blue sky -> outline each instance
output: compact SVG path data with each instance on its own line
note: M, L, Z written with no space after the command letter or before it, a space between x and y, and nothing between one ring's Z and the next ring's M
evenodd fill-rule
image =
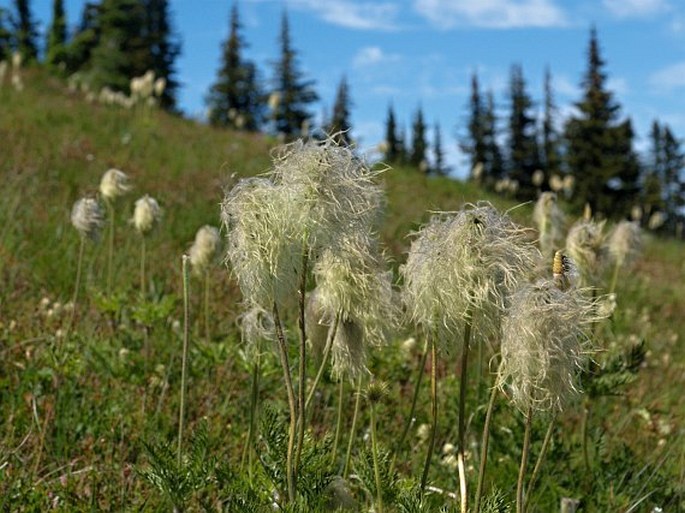
M382 141L388 105L392 102L399 122L409 130L414 111L421 105L428 125L440 124L448 161L459 177L467 172L465 161L456 148L456 137L464 132L470 75L477 70L483 89L492 89L501 115L506 116L509 69L514 62L522 65L530 94L540 107L545 66L551 69L556 102L563 117L571 113L573 102L579 99L590 25L596 25L610 85L625 114L632 117L638 136L636 147L643 152L648 146L648 129L654 117L668 123L679 137L685 137L685 0L250 0L238 2L245 42L249 43L244 56L256 62L266 82L272 77L271 63L277 58L280 17L285 6L289 16L293 46L299 53L301 68L307 77L315 80L321 102L311 108L317 117L330 108L341 77L346 74L354 104L352 112L353 135L365 151ZM205 110L203 99L218 69L221 42L227 37L231 0L171 0L174 26L182 41L183 52L177 63L178 77L182 85L179 98L181 107L189 116L202 117ZM43 30L50 21L51 0L33 0L32 9ZM79 0L64 1L70 26L78 22L84 1Z

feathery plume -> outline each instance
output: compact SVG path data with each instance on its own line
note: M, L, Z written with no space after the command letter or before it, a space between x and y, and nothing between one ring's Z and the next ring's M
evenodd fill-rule
M111 168L104 173L101 179L99 189L102 196L108 200L113 200L120 196L125 195L131 188L128 175L119 169Z
M74 203L71 213L71 221L73 225L83 238L88 238L92 240L97 240L101 229L104 223L104 217L102 209L98 201L93 198L81 198Z
M564 215L557 203L557 195L552 192L545 192L540 195L535 205L533 213L533 220L539 232L539 245L541 253L546 257L551 257L556 249L558 249L563 239L562 232L565 220Z
M157 201L147 194L146 195L138 199L135 204L134 215L132 221L136 229L141 235L145 235L151 231L154 226L158 223L161 217L161 210Z
M189 251L190 262L194 273L200 275L216 260L220 245L220 239L219 230L215 227L208 225L204 225L197 231L194 242Z
M580 285L584 287L597 287L601 274L605 267L608 250L605 242L606 238L604 231L605 222L595 222L590 220L576 222L569 231L566 241L566 251L578 268L580 273Z
M640 227L636 223L627 221L620 221L614 228L609 237L608 244L608 251L614 263L620 266L632 263L640 253L642 244L642 239Z

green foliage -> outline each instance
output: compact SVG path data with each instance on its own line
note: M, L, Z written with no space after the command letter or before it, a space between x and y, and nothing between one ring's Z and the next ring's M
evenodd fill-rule
M66 46L66 70L68 74L74 73L80 70L84 70L90 61L93 51L98 45L100 38L99 9L99 5L91 2L86 2L83 7L80 22L76 31Z
M411 149L409 157L409 163L414 166L420 169L424 166L423 173L428 173L427 158L427 153L426 126L424 119L422 110L419 106L415 114L412 125L412 140Z
M548 178L554 175L560 175L562 161L559 136L555 127L555 119L557 115L557 111L553 96L552 81L552 76L548 66L545 71L544 86L544 114L542 128L541 163Z
M53 0L53 6L52 19L47 38L45 61L47 65L55 67L66 65L66 46L67 34L66 17L63 0Z
M345 77L343 76L338 86L334 103L331 119L327 126L326 130L334 139L339 145L350 145L352 141L350 132L351 128L350 117L350 110L352 106L349 91L349 86Z
M386 121L385 152L384 158L387 163L403 163L406 159L406 152L403 139L399 133L396 119L393 107L389 105Z
M13 36L15 49L21 54L24 62L29 63L36 60L38 55L37 38L37 31L36 24L33 19L29 0L14 0L15 9L14 26L14 34Z

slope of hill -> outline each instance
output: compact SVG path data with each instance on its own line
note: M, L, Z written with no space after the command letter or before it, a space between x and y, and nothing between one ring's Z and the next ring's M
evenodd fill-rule
M18 93L5 84L0 89L0 170L3 186L0 204L0 493L0 510L39 510L55 504L66 511L160 509L165 502L143 476L155 454L143 455L145 444L174 440L178 402L181 301L181 256L202 224L218 225L218 206L224 190L240 178L268 170L274 141L268 137L213 129L151 109L127 109L85 101L81 93L68 91L61 82L32 69L24 73L25 90ZM633 270L623 272L617 291L618 311L603 328L613 364L623 368L608 378L626 382L605 385L620 397L596 396L564 415L531 508L550 512L565 493L583 500L584 511L630 511L684 511L685 425L685 270L683 243L646 237L645 253ZM191 352L188 420L190 433L206 425L208 452L238 469L245 443L251 363L244 356L235 325L241 310L239 293L224 266L216 266L208 283L210 340L204 340L200 279L192 281L195 343ZM404 261L411 233L435 210L456 210L464 203L487 199L503 210L516 206L510 201L486 194L473 185L442 178L425 178L412 169L390 169L381 176L387 192L387 212L382 235L396 268ZM80 239L69 223L70 208L78 197L96 194L101 175L112 166L132 176L134 191L115 205L114 295L104 295L106 244L87 244L75 326L72 330L68 302L72 299ZM373 359L373 371L391 384L389 397L380 412L387 447L394 445L407 412L418 355L407 358L398 339ZM497 411L500 433L495 439L491 483L512 498L523 424L515 412ZM150 299L142 301L137 297L141 242L128 223L135 199L146 193L158 199L164 211L160 226L147 241ZM457 358L450 354L440 367L443 417L437 445L453 440L457 384L451 371ZM313 422L318 435L334 422L336 386L326 377ZM478 379L473 398L471 477L475 478L478 441L488 384ZM265 357L261 398L283 407L277 362ZM456 474L437 450L430 479L437 487L456 488ZM398 467L402 477L420 476L424 448L411 434L413 448ZM517 221L530 225L530 204L511 210ZM428 399L417 412L417 422L429 422ZM583 436L591 440L587 462L582 454ZM644 339L647 353L630 356ZM264 471L254 478L269 491ZM581 419L589 424L585 436L577 430ZM534 433L543 435L547 426L540 422ZM201 499L196 496L189 502L197 507Z

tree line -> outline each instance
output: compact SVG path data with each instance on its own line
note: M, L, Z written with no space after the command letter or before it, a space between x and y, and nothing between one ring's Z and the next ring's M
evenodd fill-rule
M546 69L541 110L531 98L521 65L515 64L511 67L507 100L508 115L499 117L493 92L482 88L477 73L473 73L464 126L457 143L470 164L472 178L485 187L526 201L549 189L564 194L578 211L588 205L593 212L616 218L631 217L656 224L671 232L682 226L685 189L682 173L685 161L681 143L668 125L655 120L650 132L650 153L641 159L634 149L634 131L629 117L622 117L621 106L607 87L606 61L602 58L596 30L591 29L586 68L581 81L582 95L570 116L561 123L555 102L550 69ZM162 107L175 112L179 85L174 64L181 51L181 42L173 30L168 0L103 0L84 4L79 23L69 31L63 0L53 0L52 19L45 36L44 51L39 53L38 33L28 0L14 0L13 12L0 8L0 61L17 51L27 63L40 62L56 73L68 76L78 73L96 90L105 86L130 94L130 79L151 70L167 84L160 102ZM319 100L314 81L301 72L298 52L293 47L287 13L283 12L278 39L279 56L273 63L272 76L266 81L255 63L244 56L248 45L243 36L238 7L235 3L230 10L227 39L221 43L221 55L216 77L205 98L210 124L239 130L271 132L289 140L312 133L312 105ZM385 139L382 150L385 162L416 167L421 173L447 175L450 171L445 162L441 128L436 122L432 128L432 141L428 141L429 128L420 105L412 117L410 134L406 133L390 103L385 124ZM352 100L346 76L341 77L331 111L324 113L320 128L344 144L353 143L351 118Z

